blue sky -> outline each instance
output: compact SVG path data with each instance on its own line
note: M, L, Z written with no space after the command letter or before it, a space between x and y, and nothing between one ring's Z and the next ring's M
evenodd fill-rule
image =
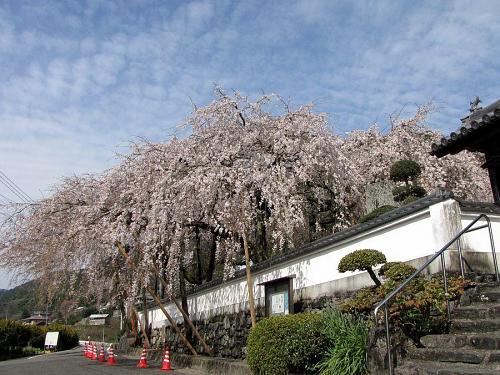
M212 98L214 84L255 97L262 92L276 92L298 104L316 102L318 111L328 113L334 130L341 135L353 129L365 129L375 121L384 127L390 113L409 112L418 104L433 100L440 110L431 119L431 126L448 132L457 127L459 118L467 112L469 99L478 94L486 104L500 98L500 11L488 1L281 1L42 1L3 0L0 6L0 168L35 199L42 197L64 175L99 172L115 164L115 152L125 152L127 142L135 137L145 137L154 140L168 139L172 134L185 135L185 131L176 127L191 111L191 100L198 105L207 104ZM4 277L0 276L0 288L6 286ZM0 187L0 194L13 195Z

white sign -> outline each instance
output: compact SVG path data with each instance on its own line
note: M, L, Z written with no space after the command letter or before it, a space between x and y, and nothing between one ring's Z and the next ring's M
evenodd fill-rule
M49 346L53 347L57 347L58 339L59 332L47 332L46 335L45 343L45 347Z
M285 293L279 293L277 294L272 294L271 297L271 314L280 314L285 313Z

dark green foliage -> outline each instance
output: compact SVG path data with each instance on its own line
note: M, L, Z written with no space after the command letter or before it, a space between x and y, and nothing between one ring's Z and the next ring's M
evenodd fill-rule
M390 318L393 325L399 327L417 343L422 336L429 334L446 332L448 328L446 321L446 297L441 278L433 278L429 279L418 277L408 284L393 300L389 307ZM379 288L365 288L357 292L354 298L349 299L343 302L340 307L343 312L371 314L375 305L381 301L385 296L401 284L401 281L388 280ZM448 282L449 297L456 300L463 292L465 287L472 284L471 281L458 278L450 278ZM385 271L390 271L394 266Z
M400 262L388 262L386 263L385 263L379 268L378 273L379 276L385 276L385 272L394 265L397 264L402 263Z
M412 160L399 160L392 165L390 171L390 179L396 182L403 182L407 183L416 179L421 173L421 169L420 165L416 162Z
M423 197L427 194L426 190L423 187L415 185L406 185L402 186L395 187L392 191L393 197L396 202L404 202L408 197L413 197L413 200Z
M396 208L395 206L389 205L385 205L377 208L373 210L367 214L361 217L359 221L361 223L363 223L373 219Z
M316 366L321 375L361 375L366 373L366 346L369 329L369 325L363 316L343 313L335 309L328 309L323 312L325 323L325 331L331 344L323 360Z
M292 373L303 373L307 374L314 373L314 367L329 346L324 327L324 319L322 314L302 313L290 315L272 317L263 319L250 331L247 343L247 362L254 374L264 375L278 375Z
M30 281L9 290L3 290L0 294L0 316L6 317L6 311L10 319L19 319L23 317L23 315L31 315L31 312L37 309L36 292L38 285L37 281Z
M360 249L362 250L357 250L343 257L339 263L338 270L342 273L348 271L354 271L358 270L363 271L367 271L369 275L374 282L376 286L380 286L380 281L373 271L373 267L379 264L387 262L384 254L377 250L369 249Z
M377 265L386 262L386 259L384 254L377 250L369 249L360 249L353 252L343 257L340 261L338 267L339 272L343 273L343 272L360 270L364 271Z
M394 262L394 264L384 272L384 276L389 279L395 281L403 281L413 274L416 270L416 268L410 265L400 262Z
M418 198L412 195L409 196L402 201L401 204L403 206L411 203L417 200L418 200Z
M25 348L30 347L44 349L45 335L47 331L59 331L58 350L64 350L74 348L78 343L78 336L72 328L60 325L52 325L41 327L30 325L11 320L0 320L0 353L4 354L4 359L21 356Z

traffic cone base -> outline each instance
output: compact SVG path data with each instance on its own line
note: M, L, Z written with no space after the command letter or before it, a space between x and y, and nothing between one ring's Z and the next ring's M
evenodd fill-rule
M95 343L94 342L92 354L92 358L90 359L94 360L97 360L98 356L97 358L97 347Z
M138 368L146 368L148 367L147 360L147 354L145 346L142 351L139 363L137 365Z
M162 366L160 370L164 371L168 371L173 370L170 365L170 354L169 349L170 348L166 347L163 361Z
M102 344L101 343L100 351L99 349L98 361L101 362L106 362L105 354L104 352L104 348Z
M112 346L111 345L108 351L109 352L107 364L110 365L115 365L117 364L114 353L114 350Z

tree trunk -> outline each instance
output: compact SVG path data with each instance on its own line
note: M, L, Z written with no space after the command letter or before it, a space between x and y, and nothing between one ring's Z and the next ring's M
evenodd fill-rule
M256 316L254 302L253 287L253 283L250 266L250 260L248 244L247 240L246 233L243 233L243 237L245 257L246 271L247 284L249 304L250 313L251 317L252 327L256 327Z
M187 299L186 287L185 282L184 272L182 271L181 270L179 277L181 304L182 309L185 313L187 315L183 315L184 326L185 330L185 335L187 339L191 342L193 342L192 331L188 321L189 317L189 309Z
M380 281L375 274L372 268L370 267L368 267L367 270L372 280L373 280L377 287L381 286L381 282Z
M144 288L142 297L143 301L143 305L144 325L144 334L147 338L147 341L151 340L150 339L149 324L149 320L146 295L146 291Z

